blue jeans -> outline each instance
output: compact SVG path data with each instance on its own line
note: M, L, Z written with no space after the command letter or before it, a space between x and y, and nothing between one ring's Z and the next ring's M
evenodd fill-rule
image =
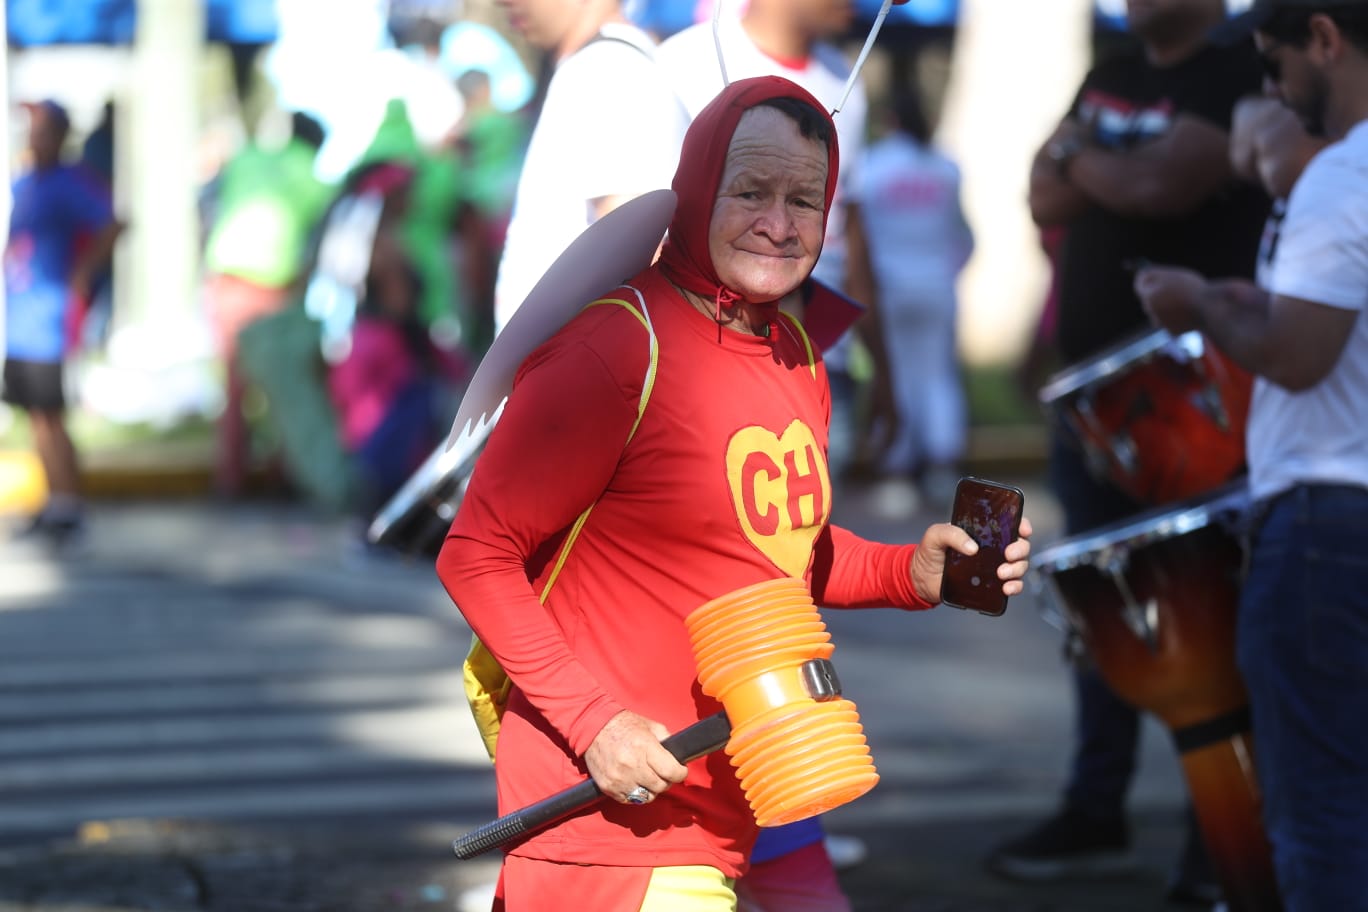
M1088 664L1073 670L1076 719L1076 746L1064 801L1069 807L1095 818L1116 818L1124 816L1126 796L1134 770L1139 736L1139 713L1113 693L1095 668ZM1143 507L1113 486L1095 479L1088 469L1083 455L1071 435L1056 428L1051 437L1048 472L1049 485L1059 502L1065 519L1065 533L1071 537L1132 515Z
M394 495L441 439L442 430L435 406L436 387L430 380L416 380L398 394L380 424L362 444L355 454L362 478L361 512L369 517Z
M1273 848L1276 871L1287 912L1366 912L1368 908L1368 488L1307 484L1271 500L1252 530L1250 571L1242 594L1237 639L1238 661L1250 693L1256 766L1264 801L1263 815Z

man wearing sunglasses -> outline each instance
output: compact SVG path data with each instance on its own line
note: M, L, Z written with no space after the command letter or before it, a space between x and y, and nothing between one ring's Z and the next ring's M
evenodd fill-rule
M1292 191L1276 244L1260 268L1258 285L1239 279L1208 280L1184 268L1156 267L1140 271L1135 288L1154 321L1172 330L1201 329L1216 345L1257 376L1247 431L1250 489L1254 502L1249 575L1242 594L1237 640L1239 662L1250 691L1257 768L1281 894L1288 912L1368 910L1368 625L1368 324L1361 313L1368 305L1368 0L1257 0L1242 24L1253 28L1269 86L1312 133L1322 133L1331 143L1309 162Z

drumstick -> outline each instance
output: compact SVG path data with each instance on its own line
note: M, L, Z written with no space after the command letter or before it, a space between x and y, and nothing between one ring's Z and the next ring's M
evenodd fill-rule
M521 835L543 828L595 803L604 797L594 780L587 780L540 801L500 817L453 841L453 851L459 859L468 860L494 848L503 846ZM661 744L682 764L717 750L727 743L731 728L725 712L719 712L687 727L665 739Z

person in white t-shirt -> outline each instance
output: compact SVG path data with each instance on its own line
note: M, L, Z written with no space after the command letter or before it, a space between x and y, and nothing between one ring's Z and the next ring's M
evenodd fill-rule
M853 5L847 0L751 0L740 18L723 14L718 28L726 81L762 75L780 75L803 87L835 114L841 160L836 193L820 259L812 277L845 294L869 309L857 327L876 367L870 421L896 423L883 343L874 314L877 293L858 204L852 193L865 143L868 103L862 83L857 81L843 105L842 97L851 72L851 61L828 39L844 33L852 23ZM691 118L723 88L723 71L710 21L687 28L662 42L656 57ZM853 402L855 391L848 369L850 333L823 354L832 384L832 414L828 461L835 479L849 468L865 446L857 440Z
M573 4L557 0L499 0L513 26L534 46L550 53L555 67L534 127L522 169L496 281L495 296L495 331L501 330L551 264L592 222L621 203L647 192L670 186L687 117L655 62L655 47L650 37L625 19L619 0L585 0ZM616 136L621 141L586 143L585 137Z
M1270 82L1312 135L1322 133L1333 142L1313 158L1297 180L1257 285L1239 280L1208 280L1190 271L1157 267L1140 271L1134 285L1152 319L1174 332L1197 329L1257 377L1246 431L1252 513L1249 564L1238 616L1237 655L1249 692L1257 772L1280 892L1287 911L1368 910L1368 664L1368 323L1363 312L1368 308L1368 0L1257 0L1250 14Z
M870 145L853 189L868 228L869 250L880 292L880 309L899 422L881 467L891 482L905 484L914 481L935 501L948 503L967 442L968 410L956 345L957 278L973 250L973 237L961 207L959 166L931 144L930 128L914 92L899 91L888 108L888 132Z

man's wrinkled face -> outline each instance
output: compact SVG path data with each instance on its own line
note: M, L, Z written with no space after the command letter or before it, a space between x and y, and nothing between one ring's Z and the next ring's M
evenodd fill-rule
M824 231L825 190L828 170L827 147L820 139L803 137L793 119L774 108L761 106L745 112L739 121L730 144L709 227L709 252L720 281L752 304L777 300L797 287L811 272L821 251Z

